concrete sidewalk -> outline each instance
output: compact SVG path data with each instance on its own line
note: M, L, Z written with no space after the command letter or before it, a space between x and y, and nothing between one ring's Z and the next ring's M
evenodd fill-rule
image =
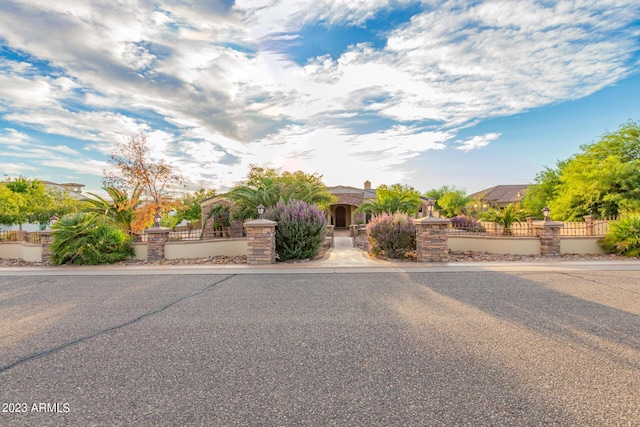
M580 271L640 271L640 261L586 261L510 262L423 263L382 261L367 259L363 256L363 261L358 260L356 265L340 264L337 256L332 260L331 255L325 260L294 263L287 263L262 266L236 265L161 265L157 264L143 265L62 266L48 267L0 267L0 277L23 276L145 276L171 274L176 275L257 275L298 274L383 273L449 273L472 272L557 272Z

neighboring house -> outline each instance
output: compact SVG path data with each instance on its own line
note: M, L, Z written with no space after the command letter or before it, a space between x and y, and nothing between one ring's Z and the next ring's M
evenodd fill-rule
M86 185L77 183L63 183L59 184L48 181L42 181L43 184L46 185L48 189L63 191L70 195L73 198L77 200L88 200L89 198L82 194L82 189Z
M376 190L371 188L371 181L365 181L364 188L359 188L348 186L339 186L327 187L329 192L337 198L337 201L329 206L327 214L327 220L329 224L333 225L337 228L346 228L353 224L365 224L370 220L370 216L363 213L355 213L356 208L365 201L375 199L376 197ZM224 204L231 207L234 204L222 194L205 200L201 202L203 223L211 208L216 204ZM427 212L427 204L431 198L421 197L422 205L417 216L420 217L425 216ZM210 228L212 221L210 218L205 225L206 229ZM238 226L236 223L235 227L236 231L231 234L238 234ZM232 229L234 228L234 224L232 224Z
M473 200L476 200L489 206L502 208L507 206L510 204L517 204L521 202L529 185L498 185L469 195L468 197Z

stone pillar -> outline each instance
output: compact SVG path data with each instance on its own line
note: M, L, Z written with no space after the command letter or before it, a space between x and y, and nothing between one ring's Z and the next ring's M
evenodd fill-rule
M416 228L417 262L449 262L448 233L448 229L451 221L445 218L425 217L414 221Z
M53 232L52 230L46 230L40 231L38 233L40 237L40 241L42 246L41 253L41 259L43 263L48 263L51 259L51 251L50 247L52 242Z
M259 219L253 221L245 222L244 225L248 242L247 251L247 264L252 265L265 265L275 263L276 257L275 230L278 222L264 219Z
M564 224L558 222L548 221L537 221L533 223L536 231L536 235L540 238L541 248L541 255L548 256L560 255L560 231Z
M170 228L164 227L153 227L145 230L145 234L147 235L148 255L148 261L155 262L160 262L165 260L165 244L169 239Z
M592 236L596 233L594 233L595 217L594 215L586 215L584 217L586 228L586 233L588 236Z

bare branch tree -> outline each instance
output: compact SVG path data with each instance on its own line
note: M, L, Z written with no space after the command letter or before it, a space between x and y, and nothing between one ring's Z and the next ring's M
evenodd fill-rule
M103 186L112 187L128 191L139 191L142 199L152 204L156 210L161 210L171 204L172 198L172 191L177 186L183 185L183 178L173 172L173 167L162 160L153 163L149 158L149 148L146 135L142 133L131 137L119 145L118 150L110 155L110 162L114 167L110 170L104 170Z

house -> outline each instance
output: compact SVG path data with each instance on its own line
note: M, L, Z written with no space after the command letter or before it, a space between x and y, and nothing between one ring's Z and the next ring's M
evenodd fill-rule
M77 200L88 200L89 198L82 193L82 189L86 185L77 183L62 183L60 184L48 181L41 181L49 190L60 191L65 192L71 197Z
M517 204L521 202L529 185L499 185L468 195L470 199L478 201L489 206L502 208L507 206L510 204Z
M364 184L363 188L359 188L348 186L339 186L327 187L328 191L337 198L337 201L330 205L327 211L327 222L337 228L346 228L354 224L366 224L372 217L368 214L354 212L365 201L376 199L376 190L371 188L371 182L367 180ZM213 219L207 219L205 225L205 220L213 206L220 204L232 207L233 203L223 194L204 200L200 203L202 208L202 218L205 229L209 229ZM422 203L417 216L421 217L426 215L428 202L433 199L425 197L421 197ZM238 237L237 235L242 233L242 226L232 222L231 227L231 237Z
M328 187L329 192L337 198L337 201L329 206L327 218L329 224L333 225L337 228L349 227L351 224L364 223L368 222L368 215L361 213L354 213L358 206L365 201L375 199L376 197L376 190L371 188L371 182L366 180L362 189L349 186L338 186Z

